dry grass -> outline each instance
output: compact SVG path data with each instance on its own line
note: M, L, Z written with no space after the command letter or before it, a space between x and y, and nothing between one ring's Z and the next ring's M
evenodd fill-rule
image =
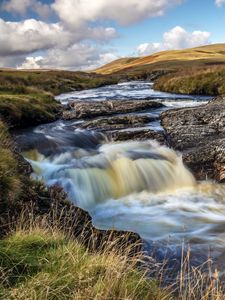
M0 208L2 212L6 205L6 202L14 201L21 191L21 184L19 175L17 169L17 162L13 154L12 149L13 146L6 126L0 120Z
M225 93L225 67L217 65L218 66L204 67L199 68L193 67L188 69L164 76L158 79L155 84L154 87L159 90L174 93L188 94L211 95L219 95Z
M45 299L90 299L107 300L132 299L164 300L168 299L191 300L221 300L225 299L224 286L217 271L213 271L210 258L204 265L197 267L192 267L190 263L191 250L182 257L181 270L172 284L165 288L164 276L166 272L166 264L158 265L150 258L145 258L142 253L130 256L129 251L119 248L115 240L112 248L112 241L102 241L102 249L89 252L85 246L87 242L80 240L75 240L65 223L57 220L49 225L48 216L36 218L31 213L27 219L27 212L23 212L16 228L8 238L0 241L0 295L4 299L22 300Z
M96 73L103 74L111 74L117 72L132 72L139 68L146 69L147 66L150 70L154 69L154 66L160 66L160 64L164 63L163 67L166 69L175 68L174 62L182 67L182 66L186 61L187 63L194 62L197 66L200 61L216 63L225 63L225 44L216 44L214 45L209 45L201 47L194 48L182 50L175 50L159 52L151 55L139 58L126 58L115 61L95 70Z
M46 217L33 222L27 221L21 221L16 231L5 240L0 241L0 288L3 299L31 299L96 299L109 300L128 299L140 299L159 300L174 299L166 289L160 288L155 280L147 278L145 271L137 270L137 266L140 262L141 256L138 255L131 257L126 252L122 253L117 247L112 248L109 241L109 247L105 247L106 241L102 241L104 247L97 252L92 251L91 254L79 241L79 243L61 229L60 232L55 225L49 227Z

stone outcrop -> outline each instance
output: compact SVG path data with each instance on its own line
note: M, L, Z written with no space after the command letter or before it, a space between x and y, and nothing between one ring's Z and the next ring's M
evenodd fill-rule
M86 129L99 130L103 131L112 130L119 130L128 128L139 127L143 126L153 121L157 120L157 118L153 116L145 115L139 115L130 114L126 115L118 116L107 117L107 118L103 117L85 122L80 125L81 128Z
M150 139L151 139L155 140L161 144L165 144L166 142L165 137L163 132L157 132L150 129L141 129L131 130L127 129L129 130L117 131L112 131L108 133L107 134L107 135L110 140L117 141L126 141L130 140L143 141Z
M194 173L197 179L215 179L220 182L225 182L225 96L220 96L210 101L208 104L197 107L191 108L176 109L164 112L161 115L161 123L166 132L168 142L170 146L177 150L182 151L184 161L187 165Z
M154 109L160 108L165 106L161 103L148 100L119 100L113 101L115 100L97 101L90 101L86 100L84 101L75 101L70 103L67 110L63 111L63 117L65 120L80 119L88 119L103 116L107 116L115 114L123 114Z

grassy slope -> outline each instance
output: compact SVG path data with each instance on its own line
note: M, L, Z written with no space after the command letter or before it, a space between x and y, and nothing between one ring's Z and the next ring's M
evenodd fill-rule
M145 57L137 58L132 59L132 58L117 60L98 69L94 71L99 74L110 74L115 73L115 68L117 72L132 72L139 71L141 68L144 69L154 70L163 66L164 68L173 69L178 68L182 65L186 66L193 63L198 66L203 65L207 63L225 63L225 44L214 44L216 45L211 45L188 49L182 50L175 50L159 52ZM117 63L120 62L120 64Z
M122 255L112 251L106 251L100 254L96 253L90 253L80 244L55 231L51 233L38 229L26 232L24 231L18 231L8 238L0 241L0 298L8 299L88 299L116 300L118 299L144 299L148 300L159 299L173 299L170 295L158 287L155 281L148 279L143 272L136 270L135 265L138 262L134 259L129 259L126 254Z
M20 177L18 173L18 165L15 157L12 151L12 145L6 126L0 121L0 208L1 212L4 210L8 203L14 201L20 193L21 188L21 184Z
M56 71L28 71L6 70L0 70L0 115L11 127L24 127L53 121L58 117L61 107L57 101L55 101L53 96L60 93L76 89L91 88L103 85L118 82L116 77L96 75L78 72Z
M118 65L118 61L113 62L96 70L97 73L102 74L115 74L125 75L131 78L146 78L153 72L162 71L166 73L158 78L155 84L155 88L162 91L172 92L176 93L195 94L216 95L225 93L225 44L217 44L183 50L173 51L167 51L161 52L148 56L130 61L123 59Z

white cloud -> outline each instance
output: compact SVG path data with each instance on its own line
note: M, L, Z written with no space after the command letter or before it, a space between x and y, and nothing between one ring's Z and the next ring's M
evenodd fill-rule
M96 47L86 44L75 44L70 47L66 49L53 49L48 51L45 57L38 56L36 57L27 57L21 64L16 67L19 69L36 69L40 68L51 69L55 68L64 69L72 69L70 70L77 69L75 70L93 69L101 65L105 64L118 58L114 53L104 51Z
M40 69L41 67L41 65L39 64L43 59L43 57L42 56L38 56L36 57L26 57L25 61L19 66L16 68L21 69Z
M40 1L36 0L5 0L0 7L1 9L10 13L17 14L22 15L20 16L25 16L28 10L31 10L35 12L40 16L46 18L51 14L51 7L50 9L49 5L45 4Z
M215 2L218 7L221 7L224 3L225 5L225 0L216 0L216 2Z
M187 31L183 28L179 26L176 26L169 31L164 33L162 42L158 43L146 43L142 44L137 47L137 51L138 55L142 56L165 50L175 50L195 47L207 44L210 44L209 39L211 35L210 32L202 31L197 31L189 32Z
M175 5L180 4L183 0L138 0L115 0L111 1L107 0L66 0L56 0L52 6L52 7L58 15L63 22L71 27L78 27L88 22L93 22L101 20L114 20L122 25L126 25L148 18L163 15L166 11L166 10Z
M54 24L48 24L44 22L31 19L19 22L6 22L0 18L0 55L5 56L22 54L31 53L38 50L48 49L57 46L61 44L68 45L74 37L71 33L65 32L62 26L58 23Z
M10 65L25 68L54 68L77 69L91 69L111 61L119 57L110 50L106 50L102 47L102 43L108 42L117 36L115 28L104 26L105 21L113 21L123 25L128 25L143 19L152 17L161 16L170 8L183 2L185 0L115 0L111 1L105 0L54 0L52 5L44 4L42 0L0 0L0 9L8 12L11 14L21 15L23 20L31 11L42 18L46 18L50 13L54 13L58 20L56 23L50 23L35 19L27 19L16 22L11 22L0 19L0 57L3 58L0 62L0 66ZM140 46L140 52L144 52L152 46L152 52L162 48L162 44L147 44ZM36 54L41 53L41 57Z
M34 19L29 19L24 21L18 22L6 22L0 18L0 56L6 56L22 54L28 54L37 51L42 50L46 50L52 48L65 48L77 42L79 42L85 39L92 39L96 41L106 40L114 38L116 36L116 32L114 28L105 28L101 27L91 28L83 28L83 30L75 31L70 31L64 28L61 23L49 24L42 21L38 21Z

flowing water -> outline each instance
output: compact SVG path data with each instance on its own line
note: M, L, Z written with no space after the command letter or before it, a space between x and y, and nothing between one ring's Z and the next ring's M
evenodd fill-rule
M129 230L139 233L149 247L156 246L158 252L162 256L169 252L174 258L179 256L181 245L183 241L191 243L193 250L200 263L202 257L207 257L209 249L216 262L221 265L225 247L225 193L224 186L209 182L197 182L191 173L183 164L181 155L164 146L160 146L156 141L112 143L100 132L80 130L79 126L80 122L67 121L58 121L51 124L43 125L17 133L17 139L24 151L24 155L31 163L37 176L41 177L48 185L57 184L63 186L72 201L89 212L96 227L103 229L112 229ZM163 103L166 107L151 111L144 112L158 115L164 110L177 107L194 106L207 102L210 98L183 96L157 92L152 89L152 84L147 82L129 82L91 90L79 91L61 95L56 98L64 104L69 101L90 99L94 101L111 99L115 100L120 99L152 99ZM155 130L162 130L159 121L145 125Z

